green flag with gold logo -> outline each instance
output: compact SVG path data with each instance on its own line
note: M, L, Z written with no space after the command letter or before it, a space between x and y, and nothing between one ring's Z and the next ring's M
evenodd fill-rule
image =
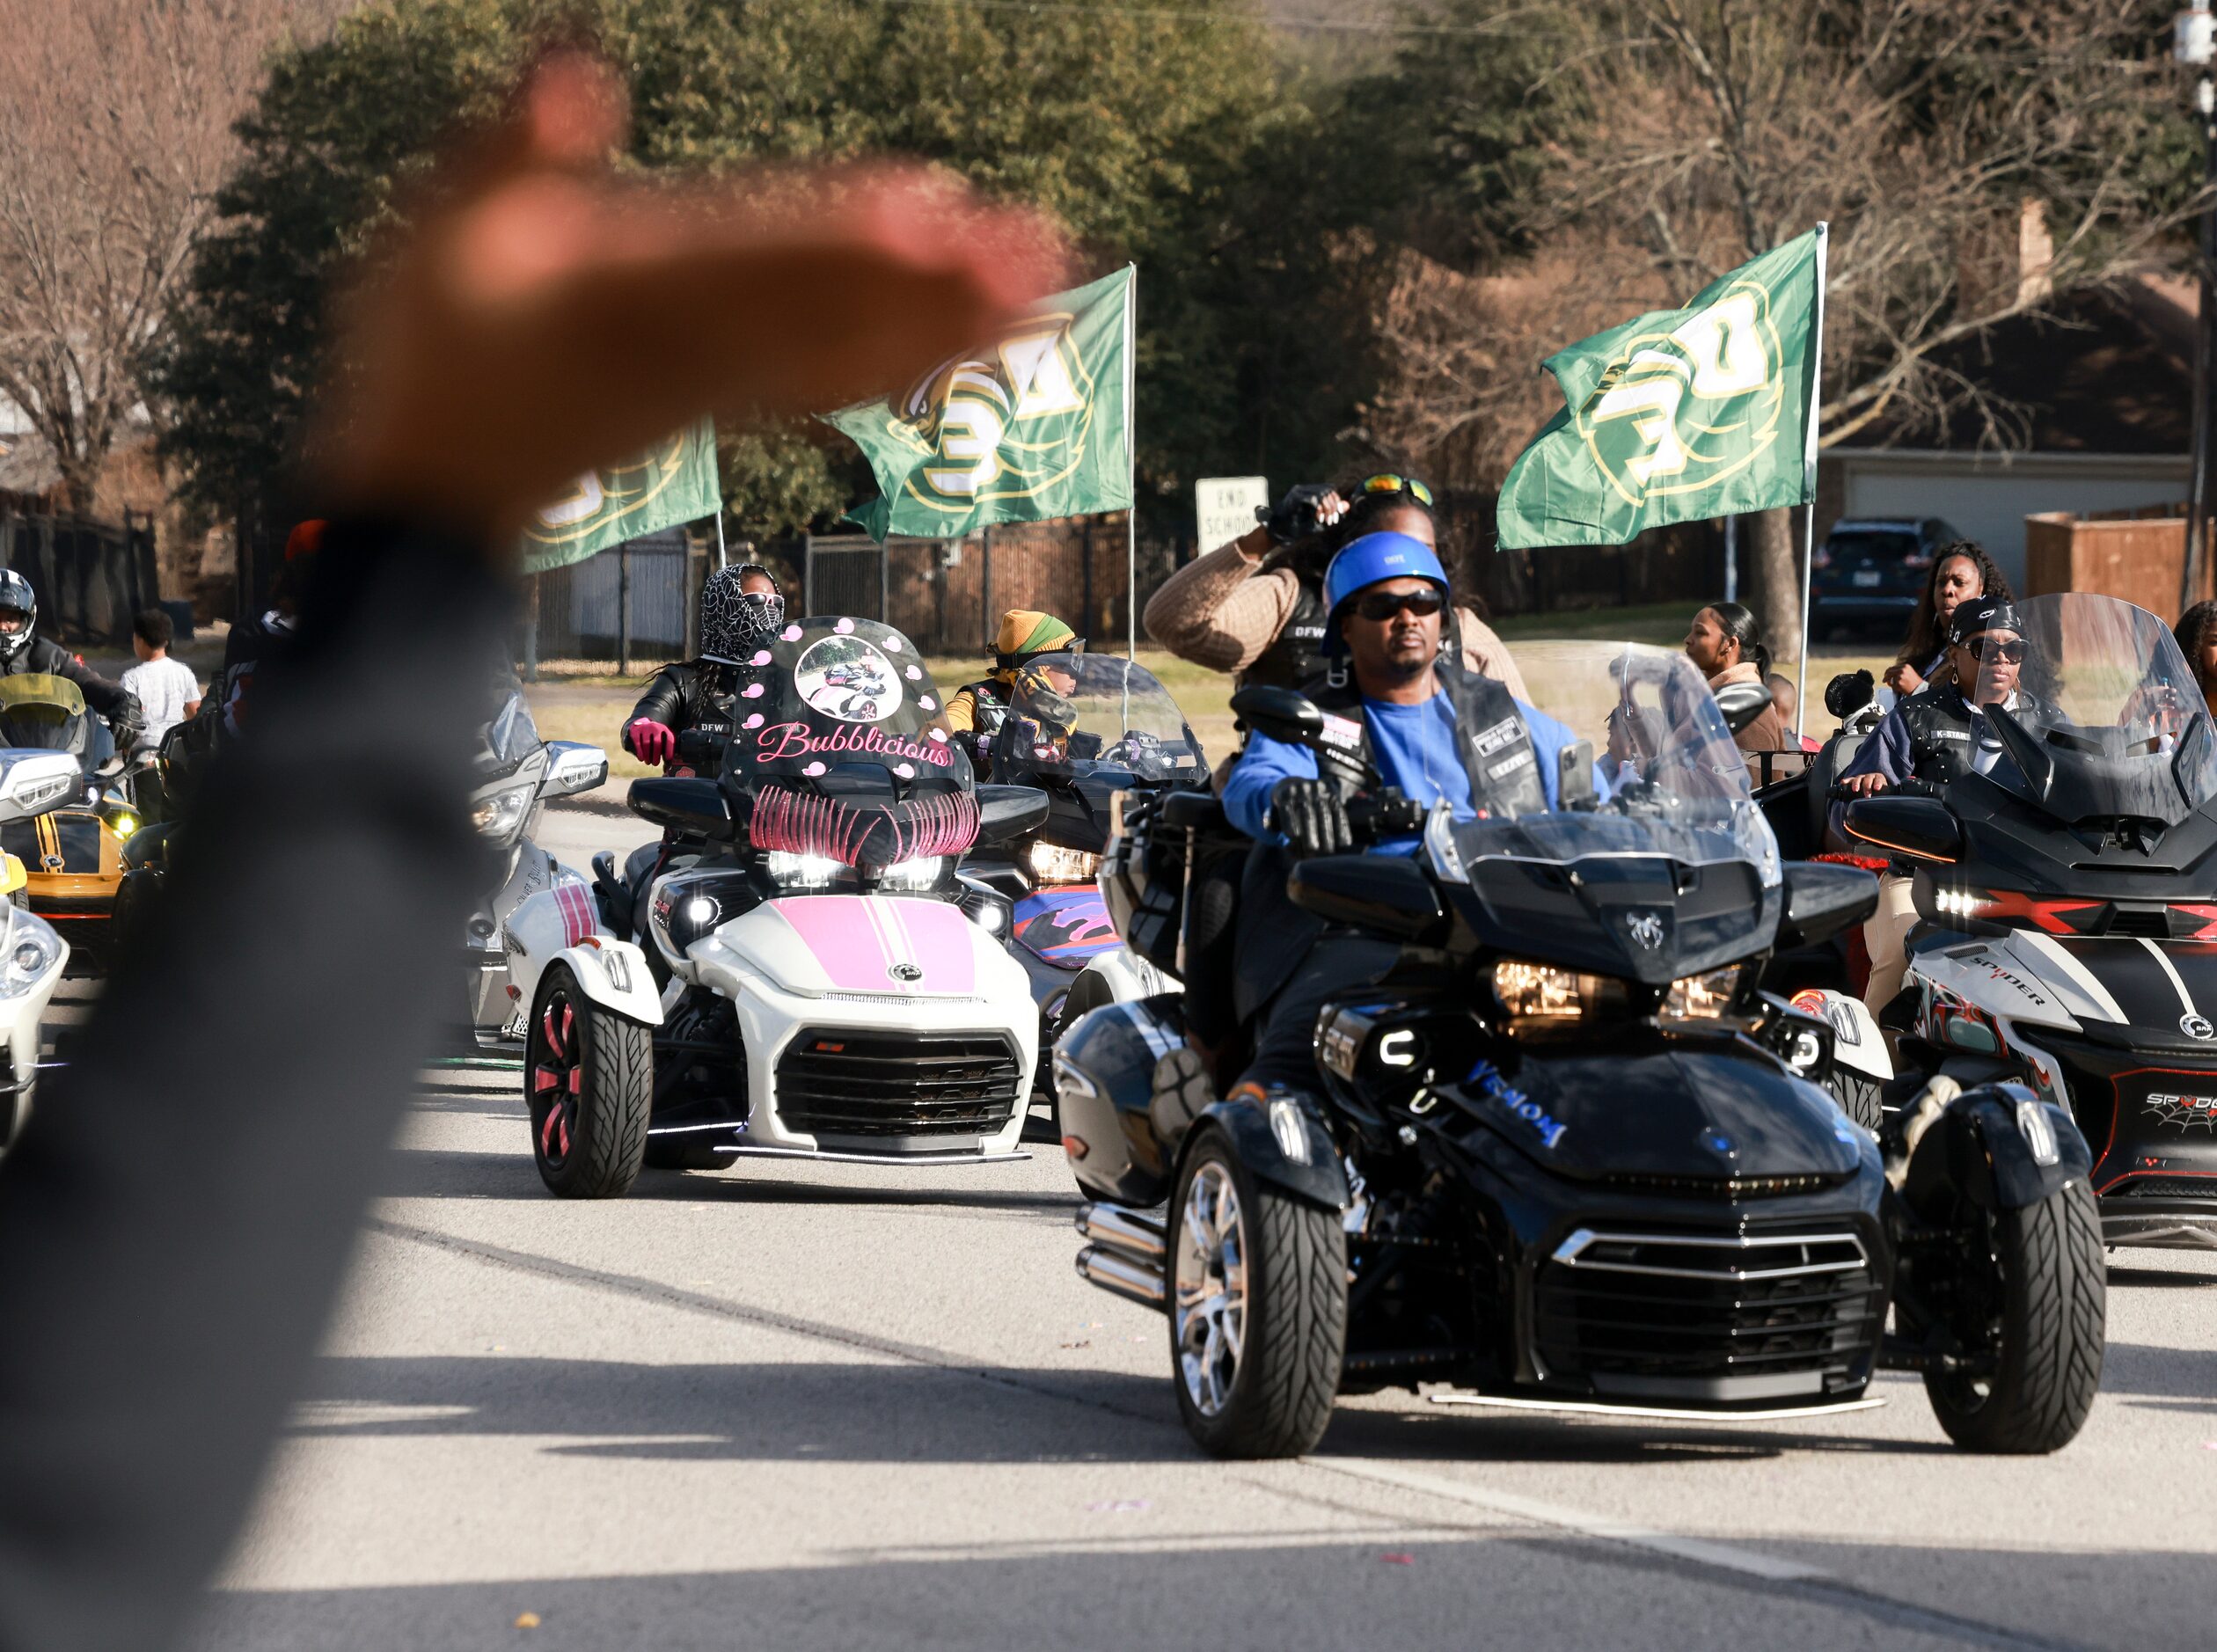
M992 344L945 362L902 394L827 414L824 420L855 441L869 460L881 495L850 515L881 542L890 534L955 538L991 523L1038 521L1128 508L1131 502L1131 347L1135 268L1129 267L1088 285L1044 300L1024 322Z
M630 462L583 474L569 494L537 512L524 530L523 566L525 573L538 573L579 562L616 544L720 512L722 507L713 422L705 419Z
M1503 549L1627 543L1648 527L1805 503L1814 495L1816 425L1826 233L1823 225L1720 277L1682 310L1646 314L1563 349L1543 363L1562 388L1566 405L1518 457L1504 485L1497 506L1498 543Z

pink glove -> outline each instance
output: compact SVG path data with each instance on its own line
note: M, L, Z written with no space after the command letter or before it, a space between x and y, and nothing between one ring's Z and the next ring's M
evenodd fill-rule
M677 749L677 736L673 730L661 723L647 719L640 719L629 725L625 731L625 742L641 761L649 764L665 764L675 758Z

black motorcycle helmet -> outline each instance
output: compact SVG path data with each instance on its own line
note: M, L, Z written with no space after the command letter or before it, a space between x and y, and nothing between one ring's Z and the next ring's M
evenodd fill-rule
M22 612L23 623L12 632L0 632L0 660L12 662L27 647L36 630L37 602L31 584L22 572L11 568L0 568L0 610L14 610Z

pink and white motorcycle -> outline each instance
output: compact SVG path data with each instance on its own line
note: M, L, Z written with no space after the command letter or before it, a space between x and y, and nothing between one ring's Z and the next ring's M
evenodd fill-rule
M567 1197L620 1195L643 1167L709 1168L751 1155L890 1166L991 1164L1015 1159L1039 1029L1026 971L1009 955L1007 898L957 876L956 861L974 844L1013 841L1044 818L1046 797L1027 787L976 787L969 760L949 739L938 687L907 638L874 621L819 618L793 624L749 663L721 774L633 781L630 807L668 833L662 861L640 892L565 881L523 903L504 925L512 985L528 1011L524 1078L534 1153L545 1186Z

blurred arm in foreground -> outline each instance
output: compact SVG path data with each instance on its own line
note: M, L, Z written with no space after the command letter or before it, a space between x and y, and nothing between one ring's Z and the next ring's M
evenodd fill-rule
M465 822L468 695L509 613L506 553L528 513L578 474L723 404L779 413L832 406L909 377L997 327L1058 276L1052 234L1028 215L985 210L911 173L786 174L684 192L615 179L605 164L624 111L604 69L567 55L541 63L505 128L448 168L418 226L342 312L349 371L334 376L323 484L335 519L302 612L300 649L253 735L210 780L144 951L121 963L80 1046L0 1178L0 1647L54 1652L167 1645L231 1540L326 1316L448 979L439 952L469 904L476 848Z

